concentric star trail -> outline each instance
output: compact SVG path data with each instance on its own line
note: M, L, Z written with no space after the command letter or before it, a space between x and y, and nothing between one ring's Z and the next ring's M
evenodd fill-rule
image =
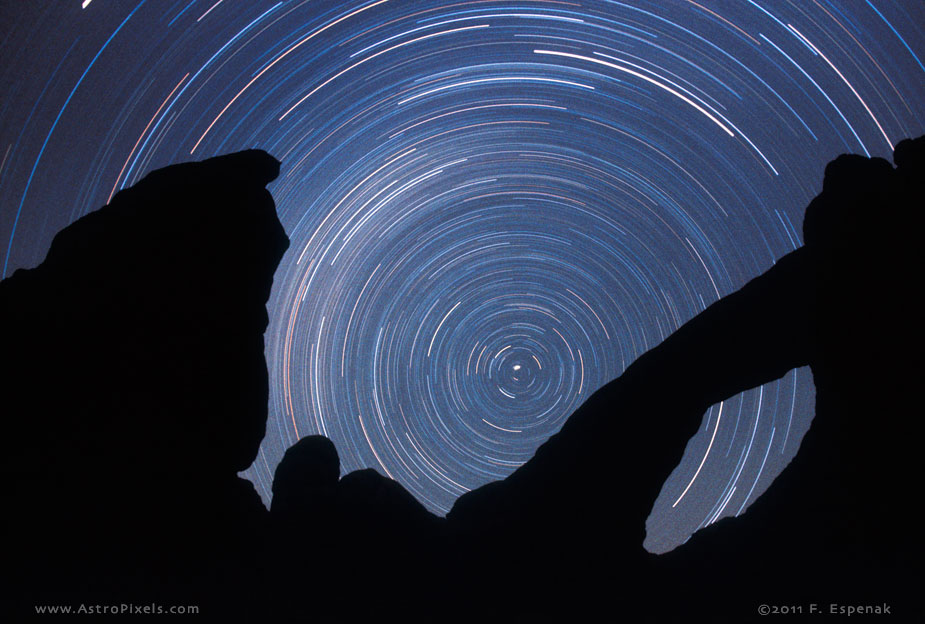
M732 292L801 244L802 210L820 189L824 164L844 151L886 157L900 139L925 133L925 5L917 1L750 0L743 2L490 0L453 2L377 0L249 2L204 0L93 2L6 3L0 10L3 96L0 119L3 274L40 262L55 232L160 166L257 146L283 161L283 175L270 187L293 244L276 276L266 342L271 384L270 422L259 458L246 474L268 500L273 471L286 448L304 435L323 433L336 443L344 470L371 467L401 482L430 509L444 514L461 493L514 471L594 391L712 302ZM648 548L663 551L685 540L696 528L745 510L792 458L813 415L813 385L807 369L713 407L657 502L649 523Z

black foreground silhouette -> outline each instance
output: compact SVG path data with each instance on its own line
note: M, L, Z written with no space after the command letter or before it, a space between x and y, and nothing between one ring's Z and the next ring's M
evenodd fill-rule
M250 483L236 476L255 459L267 419L268 383L263 341L272 276L288 244L266 185L280 173L277 160L253 150L159 170L57 234L44 263L0 282L0 336L4 357L2 396L7 503L4 514L4 610L19 618L34 615L38 605L158 607L197 605L200 619L362 621L387 614L411 621L530 619L638 621L744 621L759 617L759 606L799 608L804 617L830 617L832 607L875 607L908 622L925 614L914 598L923 581L920 523L921 407L916 407L925 365L919 291L923 266L925 137L897 145L893 166L884 160L845 155L827 165L822 193L806 209L803 246L737 292L709 307L595 393L515 474L462 496L445 519L430 514L400 485L369 469L341 476L335 445L321 436L306 437L288 450L276 473L272 508L268 513ZM668 555L650 555L642 547L648 511L711 404L810 364L817 389L816 417L794 461L742 517L717 522Z

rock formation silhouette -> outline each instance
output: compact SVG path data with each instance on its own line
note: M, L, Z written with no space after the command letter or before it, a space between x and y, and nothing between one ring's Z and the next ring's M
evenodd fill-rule
M118 193L107 206L76 221L56 236L42 265L17 272L0 284L0 326L5 364L2 395L5 442L2 458L9 506L5 515L5 585L20 597L19 612L27 615L33 604L87 603L116 599L116 603L219 604L227 588L248 585L262 565L267 512L250 482L236 476L254 461L265 430L269 384L262 336L269 320L265 308L275 269L289 243L265 185L278 175L279 163L264 152L252 151L156 170L131 188Z
M15 597L8 612L27 617L40 604L199 604L202 617L219 621L364 620L390 613L408 621L531 619L670 621L693 617L739 622L759 617L759 605L800 605L826 616L831 605L888 605L904 622L924 613L913 597L923 581L916 491L923 445L917 431L925 338L916 297L923 267L925 137L897 145L893 166L885 160L844 155L827 166L822 193L806 209L803 247L782 258L768 271L706 309L589 398L528 462L507 478L461 496L445 520L430 513L399 484L367 469L342 476L335 446L322 436L305 437L287 451L275 474L272 509L266 511L250 483L236 476L254 460L267 420L268 380L262 345L273 273L288 243L265 185L278 175L279 163L263 152L251 151L160 169L59 233L42 264L0 282L0 331L4 352L2 396L8 505L4 515L4 584ZM817 390L816 417L793 462L743 516L715 523L669 554L656 556L643 550L645 522L654 501L710 405L805 365L811 366Z
M915 407L923 373L923 323L910 304L925 268L923 189L925 178L925 137L901 142L895 151L896 170L884 159L845 155L827 165L822 193L807 208L804 227L805 246L781 258L770 270L706 309L592 395L524 466L507 478L461 496L447 517L466 542L463 566L519 561L518 590L547 585L549 570L580 571L563 579L565 599L552 602L563 613L574 614L591 605L614 604L614 615L661 621L701 612L715 621L759 618L759 605L802 605L808 615L811 602L825 615L832 605L892 605L892 613L913 619L924 611L912 598L923 580L921 535L914 510L922 446L914 434L921 411ZM645 517L710 405L808 364L813 372L817 395L816 415L795 459L741 518L727 518L694 535L686 544L661 557L644 553ZM588 565L596 560L610 573L590 572ZM511 613L523 611L509 603Z
M315 602L310 610L313 615L335 620L381 616L385 613L406 613L409 607L419 608L436 603L434 599L447 577L438 571L446 567L444 519L433 515L401 485L371 469L354 471L339 478L339 459L333 443L323 436L307 436L288 449L275 472L270 522L276 539L275 589L273 601L279 613L287 617L306 612L304 588L307 582L324 600Z

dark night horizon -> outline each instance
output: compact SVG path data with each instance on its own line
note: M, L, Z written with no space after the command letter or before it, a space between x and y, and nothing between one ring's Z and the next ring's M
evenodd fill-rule
M276 275L266 342L271 384L270 420L258 460L246 473L267 501L274 467L297 438L320 432L335 441L344 473L369 466L400 482L431 510L444 514L463 492L513 472L594 391L700 311L801 245L802 212L821 187L824 164L842 152L887 157L899 139L924 133L925 10L920 2L743 2L733 10L706 2L362 2L84 2L67 3L7 3L1 8L4 99L0 114L0 231L5 275L41 262L55 232L158 167L257 146L283 161L282 176L269 186L292 244ZM650 523L650 549L670 549L699 527L744 510L792 459L813 415L813 384L807 368L713 407L656 504Z

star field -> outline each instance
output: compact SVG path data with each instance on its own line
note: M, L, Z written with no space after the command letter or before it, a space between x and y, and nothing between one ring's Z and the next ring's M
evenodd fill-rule
M245 474L268 500L273 471L287 447L303 436L320 432L335 441L345 471L371 467L403 484L432 511L445 513L461 493L514 471L594 391L712 302L738 288L801 244L802 210L820 189L824 164L844 151L887 157L900 139L925 133L925 5L918 1L531 1L409 2L400 0L247 2L231 0L3 3L0 78L5 86L0 106L0 239L4 274L40 262L55 232L160 166L255 147L283 161L283 174L270 187L292 245L276 275L266 349L271 381L270 421L258 460ZM808 368L712 407L649 517L649 549L668 550L700 527L745 510L793 457L813 414L813 383Z

